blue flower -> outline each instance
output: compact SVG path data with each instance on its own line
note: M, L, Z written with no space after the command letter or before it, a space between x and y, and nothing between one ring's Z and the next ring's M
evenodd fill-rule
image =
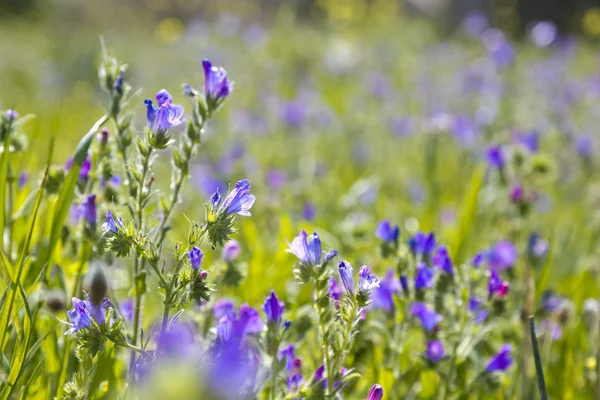
M432 340L427 343L427 347L425 353L425 354L432 362L437 362L443 358L445 354L445 350L443 344L440 340Z
M117 94L122 95L123 91L124 79L125 72L122 68L120 71L114 84L114 89Z
M344 261L340 261L339 266L339 272L341 280L346 291L351 294L354 292L354 284L353 269L350 263Z
M362 292L370 291L374 289L379 287L380 279L375 275L371 273L371 268L365 265L360 267L359 272L359 290Z
M487 260L491 269L495 271L500 271L508 269L513 267L517 260L518 254L516 246L512 242L508 241L502 241L495 244L488 254L488 258Z
M450 275L453 275L453 264L447 249L445 246L439 246L437 250L432 259L432 263L439 269Z
M330 277L329 280L329 286L328 290L331 297L336 303L341 299L343 292L344 289L340 286L338 282L334 277Z
M486 368L486 372L491 373L497 371L505 371L511 366L513 361L511 355L511 349L512 351L511 345L507 344L501 348L500 352L493 357L488 363Z
M366 400L381 400L383 397L384 392L382 387L378 384L375 384L370 391Z
M111 211L107 209L106 216L106 221L102 226L102 230L105 232L111 232L116 234L117 233L119 229L121 229L123 224L123 220L120 218L115 219Z
M532 131L526 133L520 132L515 135L517 142L521 145L528 151L531 153L535 153L539 151L539 131Z
M400 229L398 225L392 226L388 220L380 222L376 231L376 237L386 242L397 243L400 233Z
M481 323L487 318L488 312L485 308L483 308L480 301L474 296L470 296L468 304L468 311L473 314L473 321L477 324Z
M236 260L241 252L239 243L235 240L231 240L224 245L222 252L222 257L224 261L228 262L232 262Z
M407 296L409 293L409 288L408 277L404 274L400 276L400 282L402 289Z
M497 145L490 145L486 151L486 159L490 167L498 169L503 169L505 165L505 159L501 147Z
M427 331L432 331L443 318L433 310L428 307L425 303L417 302L411 305L411 315L415 317L419 318L423 328Z
M19 117L19 113L17 111L10 109L8 110L6 110L5 117L9 120L14 120L18 118Z
M509 287L509 283L502 280L500 276L497 271L492 270L488 282L488 290L490 297L497 294L500 298L504 296L508 293Z
M320 238L316 232L309 236L306 231L303 230L298 236L294 238L290 246L286 251L293 254L303 263L314 267L321 264L322 251Z
M274 291L271 291L271 293L266 299L264 304L263 309L267 317L268 322L280 323L285 306L284 302L279 301Z
M421 262L416 268L415 281L415 290L421 290L433 287L435 279L434 273L433 269L427 267L425 263Z
M67 314L69 321L68 325L72 327L64 333L65 335L72 334L82 329L90 328L92 319L99 325L103 323L105 318L105 310L110 306L110 302L108 299L104 299L100 304L94 305L88 300L84 301L74 297L73 296L72 301L74 308L68 311Z
M378 288L374 290L373 295L373 303L374 307L382 308L385 311L391 311L394 307L394 295L400 292L401 285L399 280L396 278L394 269L389 269L386 273L385 277L381 280Z
M482 265L485 260L485 254L480 252L481 253L478 253L473 257L471 262L474 268L478 268Z
M425 234L422 232L417 232L413 237L409 239L408 243L410 248L412 252L415 256L427 257L435 250L436 241L434 233Z
M203 253L201 249L195 246L188 252L188 257L192 267L195 270L199 269L203 257Z
M91 170L91 162L88 155L86 155L86 157L83 162L79 172L79 179L82 180L87 180L89 176L89 174ZM73 158L72 157L67 160L66 167L66 171L68 172L72 166L73 162Z
M236 214L244 216L250 216L250 210L255 201L255 196L250 193L251 186L248 180L246 179L238 181L235 186L223 201L217 190L210 201L214 208L218 207L217 213L223 212L227 215Z
M172 100L172 97L168 91L162 88L155 96L159 107L155 107L153 101L150 99L143 100L147 108L147 120L148 126L154 133L164 133L170 128L181 124L185 122L185 119L183 118L184 108L179 105L171 104Z
M211 62L205 58L202 62L205 75L205 94L208 101L218 101L227 97L232 91L233 84L228 81L227 71L221 67L213 66Z
M286 362L286 370L289 372L294 370L295 353L295 349L294 345L291 344L279 351L279 358L280 360L284 358L285 356Z
M95 199L96 201L96 195L89 195L84 202L80 203L80 215L93 227L95 227L97 222L97 213L96 204Z

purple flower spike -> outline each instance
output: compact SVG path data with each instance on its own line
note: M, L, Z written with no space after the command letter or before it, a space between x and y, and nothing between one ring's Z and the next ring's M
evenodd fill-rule
M399 238L400 230L399 225L392 226L388 220L380 222L375 234L378 238L386 242L397 243Z
M229 82L227 72L221 67L213 66L211 62L206 58L202 62L205 75L205 94L208 101L219 101L224 99L232 92L233 84Z
M511 351L512 349L510 345L506 344L501 348L500 352L493 357L488 363L486 368L486 372L491 373L497 371L505 371L511 366L513 361L511 355Z
M433 310L428 307L425 303L417 302L411 305L411 314L415 317L419 318L423 328L427 331L432 331L443 318Z
M416 269L415 280L415 290L421 290L433 287L434 283L434 269L428 268L426 264L422 262L418 265Z
M188 258L192 267L194 270L198 270L202 261L203 255L203 253L201 249L195 246L188 252Z
M366 400L381 400L383 397L384 392L382 387L378 384L375 384L370 391Z
M280 323L285 306L284 302L279 301L274 291L271 291L271 293L266 299L264 304L263 309L267 317L268 322L276 323Z
M255 196L250 193L251 186L249 180L246 179L238 181L233 189L222 202L214 196L212 200L214 206L216 200L216 204L220 204L218 212L225 212L226 215L237 214L243 216L250 216L250 210L255 201ZM215 193L216 196L219 193Z
M143 100L147 108L147 120L148 126L154 133L164 133L170 128L177 126L185 122L185 119L183 118L184 108L179 105L171 104L172 100L172 97L168 91L163 89L157 93L156 98L159 107L155 107L153 101L150 99Z
M354 292L354 286L353 269L350 263L344 261L340 261L339 266L339 273L344 287L347 292L351 294Z
M445 354L445 350L441 341L437 340L432 340L427 343L427 348L425 354L432 362L437 362L443 358Z
M486 151L486 159L490 167L497 169L503 169L506 163L502 149L499 145L490 145Z
M320 238L316 232L309 236L306 231L303 230L289 245L290 247L286 251L293 254L303 263L314 267L321 264L322 252L322 248Z

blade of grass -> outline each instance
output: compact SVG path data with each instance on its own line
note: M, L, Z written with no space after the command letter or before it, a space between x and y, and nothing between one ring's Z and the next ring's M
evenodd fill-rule
M530 328L530 334L532 345L536 371L538 386L541 400L546 400L548 399L545 382L541 360L539 350L537 338L535 332L535 325L533 316L529 316Z

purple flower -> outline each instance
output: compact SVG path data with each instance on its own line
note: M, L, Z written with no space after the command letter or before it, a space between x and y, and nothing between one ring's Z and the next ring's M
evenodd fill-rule
M80 215L94 228L95 228L97 221L96 199L96 195L89 195L84 202L80 203Z
M528 252L531 257L536 258L542 258L547 254L548 250L548 244L547 240L543 239L537 233L533 233L529 236L528 243Z
M360 267L359 272L359 290L363 292L370 291L374 289L379 287L379 283L380 281L378 277L371 273L371 268L365 265Z
M216 320L219 320L223 318L231 319L235 319L235 305L231 300L222 298L217 301L213 309L213 313Z
M304 204L302 211L302 218L306 220L307 221L313 221L316 215L316 206L312 203L308 202Z
M239 317L234 325L235 332L239 335L252 334L260 333L262 329L263 325L259 312L255 309L251 307L246 304L241 304L239 311Z
M425 354L432 362L437 362L443 358L445 354L445 350L443 344L440 340L432 340L427 343L427 348Z
M234 239L225 244L222 251L222 259L227 262L232 262L236 260L241 252L239 243Z
M278 169L270 169L266 174L266 180L269 187L273 190L277 190L281 189L284 185L286 181L286 175L285 171Z
M111 211L107 209L106 216L106 221L102 226L102 230L107 233L107 232L118 233L118 230L122 228L123 222L124 221L120 218L115 219Z
M26 185L29 178L29 176L27 172L22 172L19 174L18 183L18 188L21 189Z
M551 290L546 290L542 295L542 301L541 299L542 307L548 312L553 312L557 310L563 303L563 298L555 293Z
M82 180L86 180L88 179L91 168L91 162L88 155L86 155L86 157L83 162L79 172L79 179ZM72 157L67 160L66 167L66 171L68 172L71 168L73 163L73 159Z
M510 194L511 201L516 204L520 204L524 201L525 197L524 189L522 185L517 183L518 184L513 185Z
M315 373L313 377L313 382L319 382L323 380L325 371L325 365L321 365L315 372Z
M382 387L378 384L375 384L370 391L366 400L381 400L383 397L384 392Z
M488 254L488 262L491 270L500 271L512 268L515 264L517 260L518 254L517 249L513 243L509 241L502 241L495 244Z
M532 29L530 35L532 42L539 47L546 47L552 44L556 40L558 31L556 26L554 23L547 21L542 21L535 24Z
M485 260L485 254L480 252L481 253L478 253L473 257L471 262L474 268L478 268L482 265Z
M477 324L482 323L487 317L488 313L486 309L481 306L481 302L474 296L470 296L468 304L468 311L473 314L473 321Z
M498 169L503 169L505 165L505 159L503 154L502 149L499 145L490 145L486 151L486 159L490 167Z
M499 69L506 67L512 63L516 55L515 49L508 39L505 36L503 32L497 29L488 29L482 34L481 39L490 57Z
M453 276L453 264L447 249L445 246L439 246L437 250L432 259L432 262L434 266L448 274Z
M103 323L105 318L105 314L104 310L110 306L110 302L107 298L98 305L94 305L88 300L84 301L74 297L73 296L72 301L74 308L68 311L67 314L69 321L68 325L72 327L64 333L65 335L72 334L82 329L90 327L92 319L99 325Z
M10 109L8 110L6 110L5 117L9 120L14 120L18 118L19 117L19 113L17 111Z
M165 132L170 128L181 124L185 122L185 119L183 118L184 108L179 105L171 104L172 100L172 97L168 91L164 89L161 89L156 96L158 107L155 107L153 101L150 99L143 100L147 108L147 119L148 127L154 132Z
M399 238L400 230L399 225L392 226L388 220L384 220L386 221L381 221L375 233L376 237L386 242L397 243Z
M389 269L386 273L385 277L381 280L378 288L374 290L373 295L373 303L374 307L382 308L385 312L391 311L394 307L394 295L400 292L401 287L400 282L396 277L394 269Z
M205 75L205 95L208 101L212 101L216 102L225 99L231 92L233 88L233 82L229 82L227 72L221 67L213 66L211 62L205 58L202 62Z
M417 232L413 237L409 239L408 243L410 248L412 252L415 256L427 257L435 250L436 241L434 233L425 234L422 232Z
M331 249L325 253L323 260L323 264L328 264L332 259L338 255L338 251L334 249Z
M180 323L170 325L168 330L160 332L157 342L157 353L162 356L180 359L188 357L194 352L195 343L193 330L189 325Z
M535 153L539 151L539 131L533 131L529 132L519 132L515 134L517 142L521 145L527 150L532 153Z
M263 309L267 317L268 322L280 323L285 306L284 302L279 301L274 291L271 291L271 293L266 299L264 304Z
M488 363L486 368L486 372L491 373L497 371L506 371L511 365L513 361L510 354L512 349L510 345L506 344L501 348L500 352L493 357Z
M134 303L133 299L130 297L121 302L121 307L120 307L123 314L123 317L128 321L132 321L134 314Z
M225 212L227 215L236 214L244 216L249 216L251 215L249 211L255 201L255 196L250 193L250 182L246 179L238 181L235 186L230 192L224 200L222 200L218 192L215 192L211 201L214 208L218 207L218 213Z
M462 28L469 36L476 37L482 34L488 27L488 20L485 14L481 12L477 11L473 11L466 15L462 22Z
M492 270L488 282L488 291L490 296L497 295L501 297L505 296L508 292L509 286L509 282L504 282L500 276L496 271Z
M294 345L291 344L279 351L279 358L280 360L284 358L285 356L286 360L286 371L290 372L295 370L295 365L294 367L295 355L295 349Z
M442 319L442 317L424 303L416 302L411 305L411 316L419 318L423 328L427 331L433 330Z
M303 101L299 100L295 100L284 103L283 107L281 111L281 118L286 125L296 128L300 127L304 124L307 114L307 110L306 105Z
M339 266L339 273L344 287L347 292L351 294L354 292L354 284L353 269L350 263L344 261L340 261Z
M203 253L201 249L195 246L188 252L188 258L190 262L191 266L194 270L198 270L202 261L203 255Z
M320 238L316 232L309 236L306 231L303 230L289 245L290 247L286 251L293 254L303 263L314 267L321 264L322 251Z
M404 274L400 276L400 282L402 289L407 296L409 294L409 290L408 277Z
M125 72L124 70L120 70L120 71L115 82L113 87L117 94L122 95L123 93L124 78Z
M579 155L581 157L586 159L590 158L593 154L594 150L594 141L592 137L588 136L578 136L575 140L575 149Z
M434 273L433 269L427 267L427 266L423 261L416 267L415 280L415 290L421 290L433 287L435 279Z
M330 277L329 280L329 288L328 288L331 298L337 303L341 299L343 292L344 289L340 286L338 282L334 277Z

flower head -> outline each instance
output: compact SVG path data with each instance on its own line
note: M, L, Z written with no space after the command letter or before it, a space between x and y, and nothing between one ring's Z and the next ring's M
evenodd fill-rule
M240 253L240 246L238 242L234 239L226 243L222 251L222 256L223 260L227 262L231 262L235 261L238 257Z
M160 133L166 132L169 128L177 126L185 122L185 119L183 118L184 108L179 105L172 104L172 97L166 89L162 89L156 94L156 99L158 107L155 107L153 101L150 99L143 100L147 108L147 120L148 126L153 132Z
M378 384L375 384L370 391L366 400L381 400L383 397L384 392L382 387Z
M435 280L434 270L430 268L422 261L416 268L415 281L415 290L421 290L433 287Z
M104 299L100 304L94 305L88 300L81 300L75 297L71 299L74 308L68 311L67 314L69 321L68 325L72 327L64 333L65 335L74 333L82 329L90 328L92 319L96 321L97 324L102 324L105 318L105 314L104 310L110 306L110 302L108 299Z
M381 308L386 311L391 311L394 307L394 295L400 292L401 286L400 281L396 277L394 269L389 269L386 273L384 278L381 280L378 288L374 290L373 295L373 303L375 307Z
M490 145L486 151L486 159L490 167L498 169L503 169L505 165L505 160L503 152L501 147L497 145Z
M306 231L303 230L292 242L289 246L291 246L286 251L293 254L304 264L312 266L316 266L321 264L322 252L321 240L316 232L309 236Z
M250 216L250 210L255 201L255 196L250 193L251 186L249 180L245 179L237 182L233 190L232 189L223 201L217 190L211 200L214 209L218 207L217 213L219 214L223 212L227 215L237 214L243 216Z
M90 225L95 228L97 221L96 196L97 195L89 195L80 205L80 214Z
M365 265L359 269L359 291L364 292L371 291L379 286L380 279L375 275L371 273L371 268Z
M502 280L500 276L497 271L492 270L488 282L488 291L490 296L497 295L500 297L504 297L508 292L509 287L509 283Z
M432 259L433 264L439 269L448 274L451 275L453 274L453 264L448 251L445 246L439 246L437 250Z
M340 261L339 266L339 272L342 283L346 291L351 294L354 292L354 284L353 269L350 263L344 261Z
M392 226L388 220L380 222L376 231L376 237L386 242L397 243L400 233L400 229L398 225Z
M201 249L195 246L188 252L188 258L193 269L195 270L199 269L203 257L203 253Z
M10 109L8 110L6 110L5 117L9 120L14 120L18 118L19 117L19 113L17 111Z
M427 347L425 353L425 354L432 362L437 362L443 358L445 354L445 350L443 344L440 340L432 340L427 343Z
M106 221L102 226L102 230L107 233L108 232L117 233L119 229L121 229L123 224L123 220L120 218L115 219L111 211L107 209L106 216Z
M497 371L506 371L511 365L513 361L511 355L511 351L512 349L510 345L506 344L501 348L500 352L495 355L488 363L486 368L486 372L491 373Z
M221 67L214 66L208 59L204 59L202 62L205 75L205 93L207 100L216 102L224 99L232 92L233 84L229 82L227 72Z
M425 234L422 232L417 232L408 242L410 248L413 254L423 257L427 257L435 250L436 241L434 233Z
M280 301L277 297L274 291L271 291L271 293L266 299L264 304L263 309L267 317L268 322L280 323L285 306L284 302Z
M433 330L442 319L442 317L424 303L416 302L411 305L411 315L415 317L419 318L423 328L427 331Z
M508 241L502 241L495 244L488 254L488 259L489 265L491 270L500 271L505 270L513 267L517 260L518 255L516 246L512 242Z

